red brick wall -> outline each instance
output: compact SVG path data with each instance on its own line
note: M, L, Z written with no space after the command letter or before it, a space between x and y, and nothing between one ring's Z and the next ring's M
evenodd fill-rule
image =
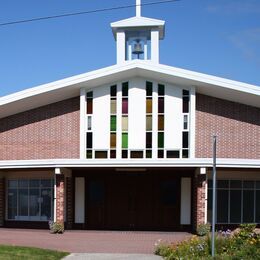
M5 179L0 177L0 226L3 226L4 225L5 213Z
M196 158L208 158L212 157L212 138L213 134L217 134L217 157L222 158L235 158L256 159L260 159L260 109L258 108L220 99L200 94L196 94Z
M0 160L13 160L36 159L70 158L79 158L79 137L80 133L79 124L80 119L79 106L79 97L66 100L48 105L0 119Z
M56 177L56 222L64 223L64 194L65 196L64 175L62 174L57 174Z

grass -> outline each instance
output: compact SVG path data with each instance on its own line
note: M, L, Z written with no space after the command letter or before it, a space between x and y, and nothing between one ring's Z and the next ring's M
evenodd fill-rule
M14 246L4 245L0 245L0 260L24 260L22 259L31 260L57 260L61 259L66 256L70 254L66 252L62 252L51 250L42 249L38 248L26 247Z

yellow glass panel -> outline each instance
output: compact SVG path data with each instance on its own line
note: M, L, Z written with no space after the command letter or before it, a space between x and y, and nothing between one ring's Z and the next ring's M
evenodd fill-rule
M151 131L152 129L152 116L146 116L146 129L147 131Z
M164 116L163 115L159 115L158 118L158 130L164 130Z
M111 104L110 102L111 108L110 106L111 110L111 114L116 114L116 107L117 109L116 104L116 100L111 100Z
M128 116L123 116L122 119L122 131L128 131Z
M146 113L152 113L152 99L151 98L147 98L146 101Z
M110 147L112 148L116 148L116 133L111 133L110 136Z

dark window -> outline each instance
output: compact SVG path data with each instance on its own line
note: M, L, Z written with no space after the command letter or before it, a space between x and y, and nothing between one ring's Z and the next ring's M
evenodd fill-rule
M177 186L175 181L164 181L160 183L160 200L163 205L174 206L176 203L176 195L175 197Z
M158 100L158 113L164 113L164 98L163 97L159 97Z
M189 97L183 97L183 113L189 113Z
M188 148L189 146L188 137L189 139L189 133L187 132L183 132L182 135L182 145L183 143L182 147L184 148Z
M126 150L122 150L122 158L128 158L128 151Z
M89 184L89 202L92 204L99 204L103 203L104 199L104 184L102 182L98 181L90 181Z
M158 95L160 96L164 96L165 94L165 86L161 84L158 84Z
M143 158L143 151L131 151L131 158Z
M164 158L164 150L158 150L158 158Z
M187 90L183 90L183 96L189 96L189 91Z
M107 151L95 151L95 158L99 159L103 159L107 158Z
M128 96L128 82L126 82L122 84L122 95L124 96Z
M86 155L87 159L91 159L92 157L92 150L87 150L87 157Z
M146 135L146 148L152 148L152 133L151 132L147 132Z
M229 201L228 194L228 190L217 190L217 222L220 223L227 223L228 221L228 199Z
M115 85L111 86L110 91L111 98L112 97L116 97L117 91L117 87L118 86Z
M116 150L111 150L110 153L110 158L116 158Z
M230 223L241 223L241 190L230 190Z
M230 188L240 188L241 190L242 186L242 181L236 180L231 180L230 183Z
M256 223L260 223L260 190L256 190L256 199L255 203L256 211L255 221Z
M243 193L243 222L247 223L251 223L254 222L254 191L252 190L244 190Z
M180 156L180 152L177 150L173 150L171 151L167 151L167 158L179 158Z
M87 132L87 148L92 148L92 134L93 133Z
M217 188L229 188L229 180L218 180L217 183Z
M152 96L153 88L153 86L152 82L146 82L146 96Z
M152 158L152 151L150 150L146 150L146 158Z
M189 156L189 150L187 149L183 149L182 152L182 158L188 158Z
M158 148L164 148L164 133L163 132L159 132L158 135Z

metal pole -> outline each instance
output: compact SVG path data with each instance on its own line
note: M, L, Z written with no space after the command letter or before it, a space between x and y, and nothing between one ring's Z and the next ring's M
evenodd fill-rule
M217 138L214 134L213 139L213 188L212 193L213 191L212 202L212 239L211 239L212 241L211 246L212 244L211 250L211 254L213 258L215 255L215 233L216 215L216 140Z

